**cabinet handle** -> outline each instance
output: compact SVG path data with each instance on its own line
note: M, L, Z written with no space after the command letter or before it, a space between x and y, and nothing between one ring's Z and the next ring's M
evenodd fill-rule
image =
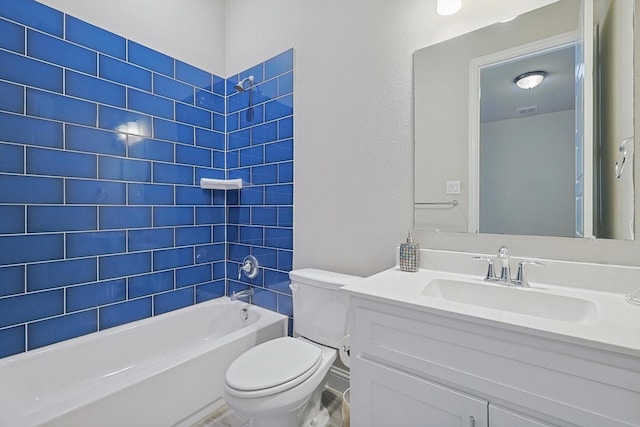
M475 427L475 420L473 416L470 416L469 419L469 427Z

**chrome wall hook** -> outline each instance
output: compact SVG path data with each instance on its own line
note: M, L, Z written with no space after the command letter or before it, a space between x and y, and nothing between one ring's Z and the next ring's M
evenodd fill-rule
M619 145L619 150L622 154L622 160L620 163L618 162L615 163L615 173L617 179L621 178L623 172L627 157L627 143L633 143L634 139L632 136L621 141Z

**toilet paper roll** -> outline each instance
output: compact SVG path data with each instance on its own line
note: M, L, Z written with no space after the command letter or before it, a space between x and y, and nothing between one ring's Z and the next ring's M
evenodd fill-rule
M346 336L342 338L339 350L339 355L340 359L345 366L349 368L350 368L350 335L346 335Z

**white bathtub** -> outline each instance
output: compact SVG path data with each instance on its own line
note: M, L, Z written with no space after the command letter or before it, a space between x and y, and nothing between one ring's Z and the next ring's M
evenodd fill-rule
M247 320L243 320L243 301L232 302L226 296L187 308L80 337L0 360L0 427L58 426L125 427L187 426L221 405L225 371L231 362L241 353L259 343L285 335L287 330L287 317L255 306L250 306Z

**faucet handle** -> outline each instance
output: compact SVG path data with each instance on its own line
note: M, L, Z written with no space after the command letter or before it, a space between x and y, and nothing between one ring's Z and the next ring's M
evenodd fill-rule
M239 268L238 273L238 281L240 281L243 272L245 273L246 277L250 279L254 279L258 275L259 271L259 265L258 261L255 257L251 255L247 255L243 260Z
M525 260L518 263L518 268L517 272L516 277L513 281L515 285L523 287L529 287L528 281L524 278L524 266L526 265L543 266L544 264L540 262L528 260Z
M471 257L475 260L486 261L488 262L488 269L486 274L485 281L495 281L497 280L495 274L494 267L494 263L492 258L485 256L475 256Z

